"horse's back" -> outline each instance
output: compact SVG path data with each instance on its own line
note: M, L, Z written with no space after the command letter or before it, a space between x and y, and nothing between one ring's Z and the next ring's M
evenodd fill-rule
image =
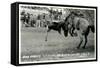
M84 18L80 18L79 21L81 25L85 26L89 26L89 21L88 20Z
M86 18L81 18L79 20L80 24L79 27L80 29L79 32L80 30L82 34L88 33L87 32L89 26L89 24L88 20L84 19Z

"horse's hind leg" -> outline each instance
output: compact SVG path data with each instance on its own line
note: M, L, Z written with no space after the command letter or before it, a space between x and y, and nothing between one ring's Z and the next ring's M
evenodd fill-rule
M80 42L78 46L77 45L77 49L79 49L83 41L83 36L81 34L80 38Z
M87 42L87 36L85 34L84 38L85 36L85 42L83 47L81 48L85 49Z
M81 48L85 49L87 42L87 37L89 33L89 28L87 28L87 30L84 36L85 42L83 47Z

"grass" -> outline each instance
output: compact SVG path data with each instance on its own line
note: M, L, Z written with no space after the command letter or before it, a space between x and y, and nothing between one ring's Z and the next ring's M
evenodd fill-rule
M87 58L93 58L94 56L94 34L92 33L89 34L88 38L88 42L86 46L86 49L81 49L83 48L77 49L76 48L79 43L79 37L73 37L69 36L65 38L63 35L58 34L58 32L52 30L49 34L48 36L48 40L46 43L45 39L46 33L46 29L44 28L34 28L30 27L26 28L24 26L21 30L21 58L22 62L29 61L35 61L50 60L60 60L58 59L62 60L60 59L64 60L67 59L65 60L72 59L77 59L82 58L80 59ZM25 56L29 56L29 58L22 58ZM83 55L83 56L80 54L85 54L84 53L89 55ZM70 56L74 54L77 54L73 56ZM62 56L57 56L60 54ZM78 54L80 55L77 55Z

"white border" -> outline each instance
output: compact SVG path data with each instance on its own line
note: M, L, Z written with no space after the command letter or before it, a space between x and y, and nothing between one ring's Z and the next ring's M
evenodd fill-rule
M20 60L21 56L21 30L20 17L19 18L19 64L23 64L27 63L25 64L30 63L43 63L50 62L54 62L67 61L76 61L80 60L78 61L85 60L96 60L96 48L95 51L94 55L95 57L94 58L82 59L76 59L62 60L51 60L47 61L49 60L45 61L41 61L27 62L21 62L21 58ZM90 10L95 10L95 22L94 20L95 24L95 27L96 29L96 9L90 8L85 8L81 7L83 8L79 7L81 8L77 7L65 7L55 6L51 6L37 5L32 5L28 4L30 5L25 4L27 5L23 4L19 4L18 8L19 6L19 17L20 15L20 8L21 10L20 6L33 6L46 7L52 7L63 8L76 9ZM95 49L96 47L96 32L97 34L96 30L95 28L95 38L94 37L95 40L95 44L94 42L95 45Z

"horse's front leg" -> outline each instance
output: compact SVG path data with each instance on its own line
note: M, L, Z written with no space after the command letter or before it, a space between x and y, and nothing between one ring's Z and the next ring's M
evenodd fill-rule
M67 37L68 35L68 30L64 30L64 36Z
M72 37L74 36L74 27L71 25L69 25L68 28L69 32Z
M72 30L72 34L73 36L77 36L77 33L75 31L75 27L73 27Z
M77 45L77 49L79 49L83 41L83 36L82 35L78 36L80 37L80 42L78 46Z
M48 35L48 31L49 33L51 29L48 29L47 32L45 39L45 41L47 41Z
M87 36L84 36L85 40L84 46L81 48L85 49L87 42Z

